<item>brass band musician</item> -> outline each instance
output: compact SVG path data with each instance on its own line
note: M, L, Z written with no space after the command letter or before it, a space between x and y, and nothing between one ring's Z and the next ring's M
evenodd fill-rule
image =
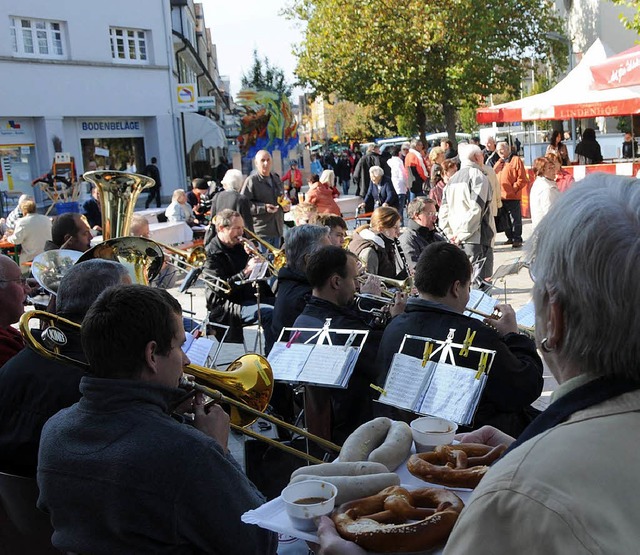
M264 281L258 282L255 286L259 288L260 298L260 307L258 305L254 284L246 282L258 261L249 255L241 239L244 231L244 220L238 212L225 208L215 216L214 223L217 234L206 247L207 258L204 267L205 276L210 275L231 286L231 293L226 292L206 281L207 297L207 306L212 320L231 326L229 341L242 341L241 329L243 325L256 324L260 318L264 331L267 344L272 344L271 325L274 299L272 291Z
M375 362L382 331L373 327L371 320L354 308L354 296L360 287L358 279L361 269L357 257L352 253L336 246L325 246L310 255L306 270L307 279L312 287L312 293L302 313L296 320L293 327L321 328L327 318L331 318L331 326L336 328L370 330L370 334L359 357L353 374L346 390L308 386L305 390L307 422L310 432L341 444L351 432L361 424L371 418L373 391L368 385L375 380ZM403 294L397 293L395 304L389 308L391 316L401 313L404 307Z
M43 429L38 461L39 507L50 514L55 530L52 544L63 552L92 553L230 553L241 555L274 555L277 548L277 534L241 522L241 514L262 504L264 499L243 473L228 449L229 418L218 404L206 410L201 393L194 400L194 427L170 417L169 407L185 393L178 386L184 367L190 361L181 349L185 339L180 304L166 291L139 285L129 285L109 288L94 303L82 323L82 343L91 372L80 381L82 397L78 403L52 416Z
M490 424L516 437L539 412L529 405L538 398L543 388L542 364L534 343L529 337L519 334L513 309L508 305L497 305L503 316L498 320L485 320L490 326L463 314L469 300L472 267L464 251L448 242L436 242L426 247L419 259L414 276L414 282L419 296L408 300L404 313L393 319L384 332L377 361L379 365L381 380L379 386L383 384L394 355L398 351L405 334L409 334L443 340L447 337L449 330L455 329L454 341L461 344L467 334L474 333L473 346L494 350L496 354L475 419L474 427ZM406 354L421 358L424 344L407 343ZM400 418L405 417L408 422L417 416L397 409ZM468 359L470 366L477 366L477 355L470 353Z

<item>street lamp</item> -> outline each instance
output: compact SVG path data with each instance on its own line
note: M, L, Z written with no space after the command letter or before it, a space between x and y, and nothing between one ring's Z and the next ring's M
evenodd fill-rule
M569 68L569 73L574 69L573 56L573 47L572 40L569 38L556 32L549 32L545 34L549 39L558 41L567 44L568 48ZM570 120L572 141L573 145L574 155L575 157L576 141L576 135L575 118L572 117Z

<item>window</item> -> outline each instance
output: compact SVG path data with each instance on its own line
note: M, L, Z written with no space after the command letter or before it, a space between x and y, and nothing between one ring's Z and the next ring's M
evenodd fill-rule
M147 39L145 31L132 29L116 28L111 27L110 30L111 53L114 60L126 63L137 63L144 64L149 63L147 51Z
M53 58L65 58L63 40L63 24L59 22L35 19L15 18L11 18L11 26L10 30L13 52L18 55L25 56Z

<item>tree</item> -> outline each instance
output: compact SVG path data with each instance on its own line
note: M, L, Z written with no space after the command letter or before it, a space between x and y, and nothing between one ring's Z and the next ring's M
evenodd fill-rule
M640 0L611 0L614 4L624 6L631 8L630 12L632 15L631 19L623 14L619 14L619 19L627 29L635 31L640 35Z
M457 109L465 102L472 102L493 92L518 88L522 73L522 59L553 57L560 63L564 55L564 43L549 39L546 33L562 27L549 3L538 0L502 0L485 9L472 0L441 2L425 0L292 0L284 14L306 23L305 40L294 50L298 60L296 73L301 82L326 95L336 91L345 99L375 107L388 118L412 115L422 136L426 132L427 112L437 110L441 113L450 137L455 138Z
M283 70L271 64L267 56L262 61L254 48L253 55L253 65L247 73L243 73L241 80L241 84L243 88L252 88L258 90L267 90L276 92L289 98L292 92L292 86L287 83Z
M376 109L370 106L363 106L347 101L336 101L326 115L328 129L339 131L340 139L346 138L363 142L371 141L376 138L398 134L398 129L393 122L389 122L379 116Z

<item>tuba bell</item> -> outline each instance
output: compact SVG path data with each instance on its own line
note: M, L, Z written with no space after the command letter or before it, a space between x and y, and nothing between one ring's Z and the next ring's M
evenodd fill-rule
M31 269L34 278L41 287L51 294L56 295L61 280L68 270L75 264L82 254L81 252L73 250L61 249L42 252L33 259Z
M87 251L78 259L77 264L92 259L98 258L115 261L121 264L126 268L133 283L147 285L160 273L164 260L164 254L159 245L152 240L140 237L122 237L111 239L99 244Z
M137 198L143 190L156 184L152 178L143 175L119 171L107 170L86 172L82 178L97 187L99 193L102 216L102 225L103 237L105 241L114 238L123 237L129 235L131 220Z

